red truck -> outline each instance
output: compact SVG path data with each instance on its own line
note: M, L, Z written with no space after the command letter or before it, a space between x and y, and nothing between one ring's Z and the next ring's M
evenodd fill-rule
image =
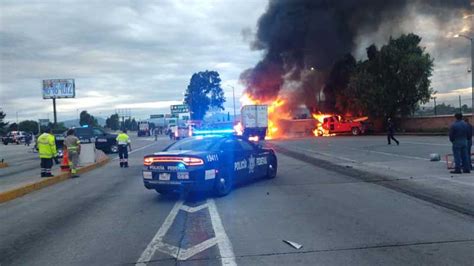
M371 131L370 123L367 123L368 117L362 117L354 119L350 119L337 115L333 115L329 116L325 116L318 127L317 131L317 135L321 136L326 135L350 133L355 136L368 133L370 129Z

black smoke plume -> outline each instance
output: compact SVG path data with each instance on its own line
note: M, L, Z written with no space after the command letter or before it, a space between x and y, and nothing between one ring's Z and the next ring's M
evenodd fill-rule
M381 24L393 21L393 28L399 27L395 22L405 17L409 9L415 6L420 7L416 10L436 16L441 21L446 18L442 15L446 10L459 9L470 9L470 0L320 0L270 0L266 12L259 18L256 39L252 44L252 49L265 50L265 56L254 68L244 71L241 75L240 79L246 87L247 92L257 98L269 100L281 95L282 90L288 91L289 96L294 104L305 104L313 110L320 103L323 87L333 65L339 60L345 58L355 50L357 37L361 35L376 32ZM287 82L291 85L287 88ZM292 83L287 81L297 81Z

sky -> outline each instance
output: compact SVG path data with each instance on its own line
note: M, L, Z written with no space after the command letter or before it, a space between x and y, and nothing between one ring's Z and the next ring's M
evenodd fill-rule
M139 119L148 118L150 114L169 113L169 105L182 103L184 92L193 73L206 70L215 70L219 72L227 101L224 108L232 114L232 87L235 88L237 110L240 106L238 100L244 88L238 81L241 72L253 66L262 58L262 51L250 50L249 32L255 32L258 19L265 11L268 2L264 0L214 0L104 1L2 0L0 4L0 108L7 113L7 120L12 121L29 119L52 118L52 100L42 100L41 89L43 79L74 78L76 85L76 99L57 99L58 121L76 118L79 111L86 110L95 116L108 117L118 109L130 108L133 116ZM412 14L412 22L404 26L423 37L423 44L435 59L433 85L439 99L456 103L459 93L463 98L463 103L470 105L470 94L471 78L467 70L470 66L470 43L466 40L452 37L452 33L462 29L462 19L442 28L428 18ZM377 38L381 34L360 37L359 52L371 42L385 42Z

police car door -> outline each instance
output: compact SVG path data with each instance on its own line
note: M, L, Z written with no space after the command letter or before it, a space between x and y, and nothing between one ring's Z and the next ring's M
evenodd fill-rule
M260 176L259 170L257 167L256 162L256 158L258 155L256 154L256 150L253 145L246 141L242 139L237 139L237 143L236 148L238 150L241 155L243 159L247 161L247 169L244 170L246 171L241 171L242 178L254 178Z

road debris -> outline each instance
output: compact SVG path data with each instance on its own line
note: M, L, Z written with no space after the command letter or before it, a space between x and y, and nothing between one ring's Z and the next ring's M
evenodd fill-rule
M436 153L432 153L431 155L430 153L430 161L440 161L441 159L440 155Z
M297 249L297 250L302 248L303 247L302 245L292 241L287 240L283 240L283 242L284 242L296 249Z

